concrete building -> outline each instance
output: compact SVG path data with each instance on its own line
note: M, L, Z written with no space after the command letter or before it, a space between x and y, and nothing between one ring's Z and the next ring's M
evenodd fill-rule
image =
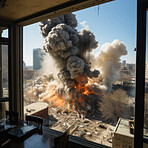
M35 48L37 49L33 49L33 70L40 70L42 65L41 64L43 60L43 57L45 54L41 48Z
M126 67L126 60L123 60L121 64L122 69L124 67Z
M127 67L129 71L135 71L135 64L126 64Z
M122 74L130 74L130 73L127 67L123 67L120 71L122 77Z
M34 74L34 70L32 69L25 68L23 72L24 74L24 79L29 79L33 78Z

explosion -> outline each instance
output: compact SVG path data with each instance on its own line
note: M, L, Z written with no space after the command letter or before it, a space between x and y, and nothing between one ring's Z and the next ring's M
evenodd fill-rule
M124 43L117 40L114 40L111 44L109 43L104 44L101 48L101 51L99 55L93 55L92 51L98 47L98 43L95 39L94 34L89 30L83 29L78 32L76 28L77 26L77 22L75 14L71 14L63 15L55 18L49 19L40 23L40 29L41 33L45 40L43 48L52 58L55 63L57 75L53 75L52 82L46 79L42 83L45 87L40 88L40 92L36 93L40 99L49 103L53 104L62 108L68 107L70 109L78 111L85 110L91 110L96 107L98 108L99 98L103 87L106 90L111 90L112 83L117 80L119 72L121 67L120 58L122 55L126 55L127 53ZM91 62L88 57L90 55ZM35 89L38 90L38 88Z

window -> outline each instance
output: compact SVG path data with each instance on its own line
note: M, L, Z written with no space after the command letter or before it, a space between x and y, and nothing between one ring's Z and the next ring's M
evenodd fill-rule
M125 127L131 137L129 146L133 146L133 134L130 132L129 121L134 114L135 92L135 51L136 43L135 39L136 33L136 14L135 1L128 7L124 1L117 1L103 5L97 6L74 12L75 15L68 14L49 21L50 20L24 27L24 94L24 113L46 117L44 125L52 129L60 131L66 130L70 126L74 127L71 134L94 142L109 146L112 146L112 134L119 119L120 118L124 118L123 122L127 123L127 128ZM127 146L127 141L122 145ZM123 10L119 9L119 5ZM132 128L135 128L132 123ZM129 11L124 12L125 9Z

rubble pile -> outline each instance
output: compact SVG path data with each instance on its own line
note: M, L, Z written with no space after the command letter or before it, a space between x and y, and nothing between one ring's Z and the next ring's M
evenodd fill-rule
M78 112L70 110L67 109L63 110L61 108L49 106L49 114L48 118L44 121L44 126L47 126L51 128L52 129L63 132L70 127L72 127L70 131L70 133L71 135L83 138L97 143L101 143L110 146L112 145L112 135L114 128L112 125L103 123L100 119L99 121L99 116L94 116L90 119L86 118L81 114L81 117L78 113Z

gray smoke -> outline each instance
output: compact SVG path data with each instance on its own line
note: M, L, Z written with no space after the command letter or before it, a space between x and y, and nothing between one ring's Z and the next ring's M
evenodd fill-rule
M95 39L95 37L91 31L84 29L79 32L76 29L77 25L77 21L75 15L75 14L70 13L72 14L69 14L50 19L47 20L40 23L40 30L42 35L45 39L44 43L43 48L46 52L50 54L54 60L59 71L58 76L59 85L57 89L57 93L61 96L66 95L64 96L71 95L76 95L74 99L78 99L80 95L78 91L74 87L74 85L81 84L85 85L88 82L87 77L91 78L95 77L99 77L98 76L100 72L97 70L91 71L91 67L88 60L86 55L94 49L98 47L98 43ZM83 81L81 78L79 77L83 77Z
M115 40L111 43L106 43L103 45L101 47L99 55L95 55L93 58L96 60L92 61L93 66L98 67L100 71L100 74L98 79L100 79L103 85L105 85L109 91L111 90L112 86L112 84L120 78L120 74L121 64L120 60L121 56L126 55L127 53L126 47L124 43L118 40Z

